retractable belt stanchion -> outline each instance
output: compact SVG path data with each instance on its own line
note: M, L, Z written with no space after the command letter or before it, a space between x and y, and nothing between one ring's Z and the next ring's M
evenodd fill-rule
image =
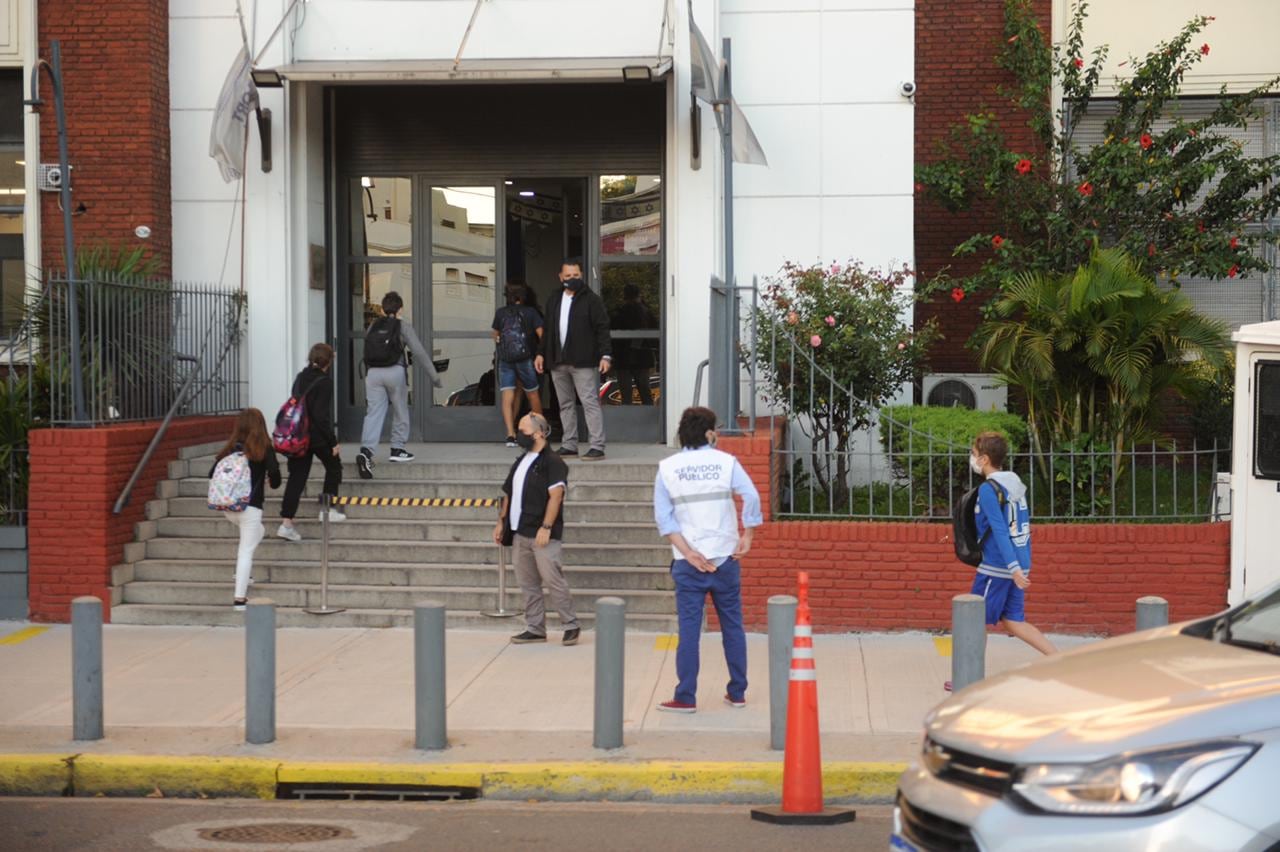
M499 577L496 609L489 611L485 611L481 614L489 617L498 618L513 617L516 613L505 608L506 593L506 548L499 543L498 548L499 553L498 568Z
M304 611L310 614L325 615L343 612L346 608L329 607L327 599L330 533L330 510L332 503L332 495L322 495L322 546L321 569L321 602L319 607L307 607Z

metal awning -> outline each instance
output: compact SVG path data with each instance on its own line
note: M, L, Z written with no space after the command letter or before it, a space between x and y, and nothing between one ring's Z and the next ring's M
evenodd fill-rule
M322 81L327 82L548 82L563 81L586 82L611 82L644 77L646 72L655 81L670 72L672 62L670 56L657 59L650 55L643 57L584 57L505 59L462 59L456 68L453 59L419 60L380 60L302 61L283 65L274 69L285 79L300 82Z

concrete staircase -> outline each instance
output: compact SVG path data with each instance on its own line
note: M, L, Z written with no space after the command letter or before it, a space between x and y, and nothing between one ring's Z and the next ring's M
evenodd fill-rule
M480 614L497 606L498 552L490 537L497 512L492 508L345 507L349 520L330 526L328 605L347 611L321 617L302 611L320 604L321 523L316 519L320 472L316 465L297 520L303 542L287 542L274 536L279 520L280 491L269 491L263 518L268 533L256 553L250 594L276 601L280 626L407 627L415 601L432 598L447 604L450 625L519 631L522 619L491 619ZM658 536L652 518L652 484L657 462L667 451L660 447L618 446L601 462L571 461L566 508L564 567L581 621L590 627L595 599L605 594L626 599L629 624L640 630L675 630L669 547ZM125 563L113 569L113 623L235 625L244 617L231 608L238 530L206 507L207 477L216 445L185 449L147 508L147 520L137 525L135 541L126 546ZM343 495L393 497L495 497L517 451L489 445L416 445L417 461L393 465L380 458L373 481L361 481L351 463L344 470ZM521 594L508 565L506 609L522 612ZM549 613L549 631L557 628L555 613Z

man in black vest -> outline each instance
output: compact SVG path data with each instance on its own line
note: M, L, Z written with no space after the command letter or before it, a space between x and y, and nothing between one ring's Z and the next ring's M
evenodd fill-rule
M609 371L612 359L609 319L603 300L587 287L582 276L582 262L575 257L563 261L559 276L563 289L548 300L545 316L547 330L542 339L542 351L535 360L535 367L540 374L549 368L560 406L563 440L559 456L578 456L578 434L575 397L582 402L589 438L589 450L581 457L589 462L605 458L605 430L599 395L601 375Z
M499 520L492 533L496 544L513 546L513 564L516 576L524 594L526 630L510 639L513 644L546 642L545 604L542 590L545 584L564 630L563 645L576 645L580 631L570 591L562 569L563 504L568 475L567 465L548 445L550 426L541 414L528 414L519 422L516 440L525 453L512 465L502 489L504 493Z

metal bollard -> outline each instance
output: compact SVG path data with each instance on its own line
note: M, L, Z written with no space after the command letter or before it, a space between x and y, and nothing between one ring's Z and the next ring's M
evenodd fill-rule
M481 611L484 616L496 618L505 618L515 616L515 611L505 609L505 601L507 596L506 575L507 571L506 560L506 546L498 544L498 581L497 604L495 610Z
M276 736L276 615L274 603L270 599L256 598L248 601L245 614L246 682L245 741L250 744L265 744L273 742Z
M980 595L964 594L952 598L952 679L953 691L957 692L969 685L985 678L985 650L986 644L985 601Z
M446 609L444 604L436 601L423 601L416 604L414 612L415 726L415 748L426 750L438 750L447 748L445 631L446 623Z
M790 595L776 595L770 597L768 601L769 696L770 704L770 747L775 750L785 749L790 668L798 599Z
M99 597L83 596L72 600L73 709L73 740L101 740L104 735L103 710L103 605Z
M1144 596L1136 600L1136 630L1140 631L1153 628L1167 626L1169 622L1168 603L1166 599L1156 596Z
M321 602L319 607L308 607L303 610L310 614L325 615L343 612L345 608L328 606L328 580L330 537L330 513L332 502L332 495L323 494L321 498L322 502L322 510L321 514L322 528L321 589Z
M597 600L595 608L596 628L593 747L601 749L615 749L623 746L625 638L625 601L616 597L602 597Z

